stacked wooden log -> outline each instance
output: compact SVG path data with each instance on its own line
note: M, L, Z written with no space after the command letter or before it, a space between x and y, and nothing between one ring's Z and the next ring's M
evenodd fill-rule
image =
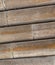
M0 65L4 65L4 61L5 63L5 65L14 65L15 63L19 64L18 63L21 65L33 65L31 64L37 65L37 64L41 65L46 65L44 64L51 65L55 65L55 61L54 56L55 58L54 54L55 56L55 0L0 0L0 59L12 59L12 61L10 60L0 60ZM36 58L36 57L40 57L41 55L41 58ZM43 57L45 56L51 56L49 57ZM22 61L24 63L19 63ZM15 59L15 58L19 58L20 59ZM44 60L42 61L41 59L42 59ZM33 62L33 63L30 62L34 61ZM8 63L12 62L11 63L11 64ZM38 63L36 64L34 63ZM41 64L40 62L41 61Z
M6 60L8 59L4 60L0 60L0 65L5 65L3 64L8 65L19 65L17 64L22 65L27 65L25 64L30 65L44 65L42 64L47 65L55 65L55 56L51 56L49 57L45 57L33 58L26 58L16 59L12 59Z

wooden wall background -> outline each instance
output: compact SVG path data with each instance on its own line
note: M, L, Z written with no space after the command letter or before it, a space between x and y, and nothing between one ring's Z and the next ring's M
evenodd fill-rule
M41 65L45 64L44 65L48 64L46 65L55 65L55 56L50 56L52 57L45 57L33 58L28 58L18 59L14 59L10 60L12 59L8 60L2 60L0 61L0 65L4 65L5 62L5 65L19 65L17 64L22 65L27 65L25 64L30 65L39 65L37 64ZM21 64L21 62L22 62L22 63Z
M0 65L19 65L17 64L22 65L38 65L36 64L41 65L55 65L55 0L0 0Z

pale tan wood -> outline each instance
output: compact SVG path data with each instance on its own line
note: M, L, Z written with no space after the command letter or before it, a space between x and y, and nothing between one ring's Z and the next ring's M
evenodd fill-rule
M55 65L55 56L52 56L48 57L44 57L32 58L28 58L16 59L4 60L0 60L0 65L5 65L3 64L8 65L19 65L17 64L22 65Z
M10 27L0 28L0 42L5 42L11 41L15 41L19 40L17 41L26 40L35 39L44 38L55 37L55 22L51 22L47 23L35 24L26 25L18 26Z
M3 0L0 0L0 10L4 10L5 9L4 6Z
M55 55L55 39L53 40L46 40L38 41L26 42L17 43L15 44L14 42L13 47L13 55L15 58L20 57L26 57L39 56L51 55Z
M4 45L0 45L0 59L10 58L14 58L13 57L11 49L11 45L9 44L2 44Z
M43 20L54 19L55 19L55 5L53 6L48 6L42 7L32 8L19 10L13 10L4 12L0 12L0 26L14 24L20 24L34 22L38 22L39 20L39 22Z
M0 12L0 26L7 25L7 21L6 12Z
M42 20L55 19L55 4L54 6L50 6L40 7L32 8L19 10L15 10L9 11L7 12L8 20L8 24L20 24L24 23L37 22Z
M55 22L46 22L46 23L34 24L32 26L33 30L32 28L33 31L40 30L51 29L55 29Z
M24 25L22 26L18 26L12 27L0 28L0 42L5 42L14 41L19 40L17 41L22 40L32 39L32 30L31 25Z
M3 59L6 58L4 59L9 58L15 58L24 57L28 57L41 56L49 56L47 55L51 56L49 55L55 55L55 39L50 39L48 40L42 40L36 41L38 40L34 41L22 42L13 43L9 44L1 44L0 47L0 59Z
M37 24L33 24L32 26L33 30L32 28L33 32L33 35L34 39L41 38L46 38L51 37L55 37L55 22L51 22L49 23L45 23Z
M17 8L22 7L33 6L37 5L44 4L54 3L55 1L55 0L6 0L4 1L5 5L5 8L8 9Z

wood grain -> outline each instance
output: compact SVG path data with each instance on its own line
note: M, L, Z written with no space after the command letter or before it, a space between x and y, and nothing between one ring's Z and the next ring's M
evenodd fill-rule
M19 40L17 41L26 40L35 39L44 38L55 37L55 22L51 22L47 23L35 24L26 25L18 26L10 27L0 28L0 42L5 42L15 41Z
M13 10L4 12L0 12L0 26L8 25L19 24L29 23L36 22L41 22L43 19L44 21L47 20L51 19L49 20L55 19L55 5L51 6L49 6L39 7L26 9L18 10Z
M15 44L14 43L13 49L13 53L15 58L20 57L26 57L39 56L51 55L55 55L55 39L53 40L46 40L38 41L28 42L24 42L17 44L19 43Z
M9 44L2 44L4 45L0 45L0 59L10 58L14 58L13 57L11 49L11 45Z
M35 41L21 42L14 43L8 44L1 44L0 47L0 59L9 58L15 58L22 57L26 57L39 56L44 56L51 55L55 55L55 39L51 39L47 40L43 40Z
M7 25L7 21L6 12L0 12L0 26Z
M22 26L18 26L12 27L0 28L0 42L5 42L14 41L19 40L17 41L22 40L32 39L32 30L31 25L24 25Z
M3 2L4 1L0 0L0 10L4 10L5 9L4 6Z
M0 10L10 9L23 7L33 6L45 4L50 4L55 3L55 0L0 0Z
M0 60L0 65L4 65L5 62L5 65L19 65L17 64L22 65L55 65L55 56L51 56L49 57L43 57L39 58L41 57L35 58L29 58L17 59L5 60Z
M33 29L33 35L34 39L41 38L46 38L51 37L55 37L55 22L49 22L51 23L47 23L35 24L31 25L33 26L32 29L33 27L32 31Z
M17 8L22 7L33 6L43 4L54 3L55 1L55 0L5 0L4 4L5 2L5 8L8 9Z
M9 26L11 24L20 24L33 22L37 22L42 20L46 20L51 19L49 20L54 19L55 19L55 5L53 6L49 6L41 7L37 8L39 7L36 8L32 8L19 10L15 10L9 11L7 12L8 22Z

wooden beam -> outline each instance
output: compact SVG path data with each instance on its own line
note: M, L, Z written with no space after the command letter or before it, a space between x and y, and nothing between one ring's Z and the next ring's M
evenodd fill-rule
M0 46L0 59L11 58L13 58L12 51L10 51L11 46L12 45L8 44L3 45L5 44L1 45Z
M32 29L31 25L25 25L21 26L17 26L11 27L0 28L0 43L5 42L16 41L16 40L20 41L21 40L33 39L32 36Z
M27 23L38 22L39 20L39 22L43 20L50 20L48 19L52 20L50 19L55 19L55 5L51 6L49 6L41 7L31 8L27 9L17 10L8 11L7 14L8 22L9 26L11 24L20 24Z
M5 0L4 4L5 2L5 8L8 9L17 8L30 6L34 6L38 5L45 4L55 3L55 0Z
M0 59L14 58L26 57L30 57L41 56L45 56L50 55L48 56L53 55L55 55L55 39L51 39L47 40L43 40L35 41L21 42L14 43L8 44L0 44Z
M2 26L7 25L7 21L6 12L0 12L0 26Z
M0 28L0 43L4 42L17 41L28 40L33 39L31 40L36 39L40 39L38 38L42 39L40 38L46 38L55 37L55 22L51 22L47 23L35 24L26 25L18 26L10 27Z
M29 23L36 22L40 22L44 21L45 22L47 20L51 20L55 19L55 5L51 5L53 6L48 6L40 7L32 8L19 10L13 10L4 12L0 12L0 26L8 25L19 24Z
M33 32L33 35L34 39L42 38L55 37L55 22L48 22L50 23L45 23L37 24L33 24L32 26L33 30L32 28Z
M3 0L0 0L0 10L4 10L5 8L4 7Z
M38 41L28 42L24 43L26 42L21 43L17 44L19 43L15 44L14 45L13 50L14 58L21 57L26 57L39 56L44 56L51 55L55 55L55 40L41 40L43 41Z
M5 65L3 64L8 65L19 65L17 64L22 65L44 65L42 64L47 65L55 65L55 56L51 56L49 57L42 57L38 58L40 57L36 58L29 58L17 59L5 60L0 60L0 65Z
M0 10L12 9L19 8L32 6L44 5L47 4L45 5L50 4L54 4L55 2L54 0L49 1L51 0L27 0L29 1L25 0L21 1L23 0L0 0Z

